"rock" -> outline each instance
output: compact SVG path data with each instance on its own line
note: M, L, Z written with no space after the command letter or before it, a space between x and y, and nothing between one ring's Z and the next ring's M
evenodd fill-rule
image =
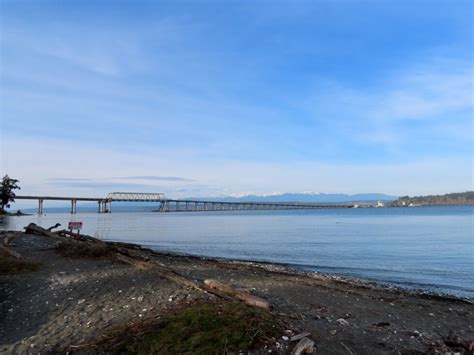
M288 341L289 339L289 337L284 335L283 337L282 335L282 339L285 341Z
M350 323L346 320L342 318L340 318L336 320L340 325L344 326L348 326L349 324Z

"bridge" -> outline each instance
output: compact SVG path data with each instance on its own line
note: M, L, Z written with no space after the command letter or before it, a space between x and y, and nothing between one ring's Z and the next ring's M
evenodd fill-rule
M209 201L190 199L169 199L162 193L121 192L111 192L105 198L85 197L42 196L36 196L28 195L15 197L16 200L38 200L38 214L43 214L43 209L44 201L71 201L71 214L77 214L77 201L94 202L98 202L98 213L112 213L112 202L146 202L159 204L155 212L185 212L208 211L228 211L251 210L273 210L296 209L340 208L350 208L354 205L343 205L337 204L327 205L307 203L290 202L286 203L280 202L273 203L261 202L233 202Z

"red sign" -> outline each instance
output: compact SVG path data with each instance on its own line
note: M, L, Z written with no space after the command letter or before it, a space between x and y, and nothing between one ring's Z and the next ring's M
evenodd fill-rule
M76 222L70 221L72 222L68 222L68 229L73 230L78 230L82 229L82 222Z

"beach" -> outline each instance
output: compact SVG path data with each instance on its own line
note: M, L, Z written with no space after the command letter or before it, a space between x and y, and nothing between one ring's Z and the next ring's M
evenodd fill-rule
M215 279L268 301L272 305L271 314L281 325L282 333L258 349L239 349L243 351L289 353L294 345L288 339L293 334L309 333L307 337L314 341L317 353L345 354L426 353L460 352L469 353L468 346L474 338L474 305L470 300L415 292L379 286L373 283L334 277L317 273L291 270L283 265L225 260L166 253L143 249L138 251L155 262L190 280L201 282L205 279ZM107 258L79 258L64 256L55 249L59 240L49 237L15 232L14 244L11 248L39 266L33 271L0 275L0 320L0 351L8 354L84 352L100 352L100 348L88 345L99 343L118 330L143 324L154 324L167 315L197 303L217 304L222 301L213 294L190 288L162 277L154 269L144 270Z

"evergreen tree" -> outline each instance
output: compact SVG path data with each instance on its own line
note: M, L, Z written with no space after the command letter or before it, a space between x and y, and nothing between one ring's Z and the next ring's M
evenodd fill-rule
M9 208L11 202L14 202L15 194L14 190L19 189L21 188L18 185L19 180L13 179L11 178L7 175L5 175L2 180L0 184L0 200L1 198L0 204L1 202L0 210L4 211L5 208Z

